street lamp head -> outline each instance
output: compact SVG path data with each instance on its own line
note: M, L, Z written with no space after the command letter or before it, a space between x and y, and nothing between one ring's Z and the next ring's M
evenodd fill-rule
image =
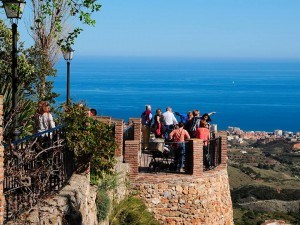
M72 60L74 52L74 51L71 47L67 47L67 48L62 50L63 55L64 59L68 61Z
M21 0L2 0L4 9L5 9L6 15L8 19L21 19L26 3L25 1Z

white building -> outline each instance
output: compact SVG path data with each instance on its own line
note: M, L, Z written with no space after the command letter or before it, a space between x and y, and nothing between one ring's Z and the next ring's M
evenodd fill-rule
M281 130L275 130L274 133L275 136L282 136L283 135L283 131Z

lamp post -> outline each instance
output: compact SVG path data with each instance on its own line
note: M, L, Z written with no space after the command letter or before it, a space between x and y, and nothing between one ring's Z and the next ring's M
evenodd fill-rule
M70 103L70 61L71 61L73 57L74 51L71 47L67 47L66 49L62 50L64 59L67 61L67 85L66 100L66 104L69 105Z
M18 99L18 75L17 70L18 58L17 37L17 25L18 19L21 19L26 3L25 1L21 0L2 0L3 6L4 7L7 18L11 20L12 26L12 112L15 116L13 125L14 133L14 139L18 139L20 132L18 129L18 121L16 109L17 109Z

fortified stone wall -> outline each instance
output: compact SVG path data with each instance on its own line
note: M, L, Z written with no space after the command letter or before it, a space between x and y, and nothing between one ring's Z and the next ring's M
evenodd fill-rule
M133 186L133 191L140 197L145 200L149 210L154 213L154 215L161 224L180 225L233 225L233 211L230 193L228 176L227 171L227 151L226 132L217 133L221 138L221 162L217 167L209 171L203 171L203 141L199 139L191 139L192 153L192 157L187 161L192 174L187 174L139 173L139 166L140 141L136 139L125 141L125 154L124 159L130 166L130 172L129 177ZM134 129L134 137L140 137L140 129Z
M205 172L201 177L189 177L182 175L175 175L161 176L153 174L143 176L134 184L134 188L145 201L150 211L154 213L155 218L165 224L175 225L179 224L204 225L229 225L233 224L233 212L230 194L228 176L226 168L220 168L209 172Z

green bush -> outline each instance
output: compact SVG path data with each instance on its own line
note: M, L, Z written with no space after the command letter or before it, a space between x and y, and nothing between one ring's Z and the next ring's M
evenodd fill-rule
M152 214L148 211L144 203L140 198L134 197L131 196L124 200L120 202L120 204L115 207L112 214L110 218L110 224L113 225L157 225L159 224L155 219Z
M63 115L63 120L66 125L66 137L68 148L74 151L76 163L77 171L82 172L86 170L90 163L90 171L94 178L101 178L103 174L112 174L115 162L114 157L114 152L117 146L115 141L114 132L114 126L106 124L89 117L87 113L88 109L85 105L78 103L65 107L65 112Z
M111 204L109 196L107 190L102 189L98 189L98 190L97 194L96 199L97 215L98 221L102 221L106 219L109 213L110 209L110 204Z

